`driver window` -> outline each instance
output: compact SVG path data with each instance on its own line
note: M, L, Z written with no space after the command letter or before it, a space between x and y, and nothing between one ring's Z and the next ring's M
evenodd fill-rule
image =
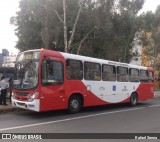
M63 66L62 62L50 60L44 60L42 64L42 84L45 85L54 85L63 83Z
M48 66L47 76L48 80L52 80L56 79L56 77L54 71L54 63L52 62L46 66Z

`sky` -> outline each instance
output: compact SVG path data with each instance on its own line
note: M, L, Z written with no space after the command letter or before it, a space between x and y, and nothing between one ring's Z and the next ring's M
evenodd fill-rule
M16 44L16 41L18 41L17 37L15 36L14 31L15 27L14 26L10 24L10 17L15 16L16 11L18 10L19 0L1 0L0 5L0 19L1 17L0 25L0 53L2 53L2 49L6 48L7 50L8 48L9 54L13 53L11 54L17 54L17 52L18 52L16 48L14 48Z
M10 24L10 17L14 16L16 15L16 11L18 11L19 3L20 0L1 0L0 7L0 16L1 20L0 25L0 54L4 48L8 49L10 55L11 54L18 54L18 50L15 47L16 43L18 40L18 39L15 34L14 30L15 28L14 26ZM151 11L155 12L157 6L160 5L160 0L146 0L146 1L140 13L144 11Z

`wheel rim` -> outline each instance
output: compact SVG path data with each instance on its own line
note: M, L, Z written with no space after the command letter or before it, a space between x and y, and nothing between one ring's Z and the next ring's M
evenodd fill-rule
M132 99L132 103L135 104L137 103L137 99L135 95L133 95Z
M73 110L77 110L79 107L79 102L75 99L71 101L71 107Z

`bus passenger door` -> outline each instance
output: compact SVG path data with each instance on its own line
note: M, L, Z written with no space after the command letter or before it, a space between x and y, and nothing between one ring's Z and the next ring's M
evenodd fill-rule
M62 62L49 59L44 59L42 63L42 82L41 93L40 108L43 112L43 110L48 110L63 109L65 106L65 102L64 100L65 94L63 82L64 82L63 64Z

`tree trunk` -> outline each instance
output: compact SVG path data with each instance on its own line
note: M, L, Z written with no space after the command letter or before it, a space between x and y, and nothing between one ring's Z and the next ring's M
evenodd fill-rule
M68 48L67 35L67 28L66 15L66 0L63 0L63 5L64 19L64 42L65 48L65 52L68 52Z
M77 52L78 56L79 55L82 45L84 42L88 37L93 30L94 28L90 30L84 37L80 42L79 45Z
M69 50L74 39L74 37L76 29L77 24L80 14L82 7L83 6L80 6L79 11L78 11L76 19L73 26L72 33L70 39L68 43L68 50Z

